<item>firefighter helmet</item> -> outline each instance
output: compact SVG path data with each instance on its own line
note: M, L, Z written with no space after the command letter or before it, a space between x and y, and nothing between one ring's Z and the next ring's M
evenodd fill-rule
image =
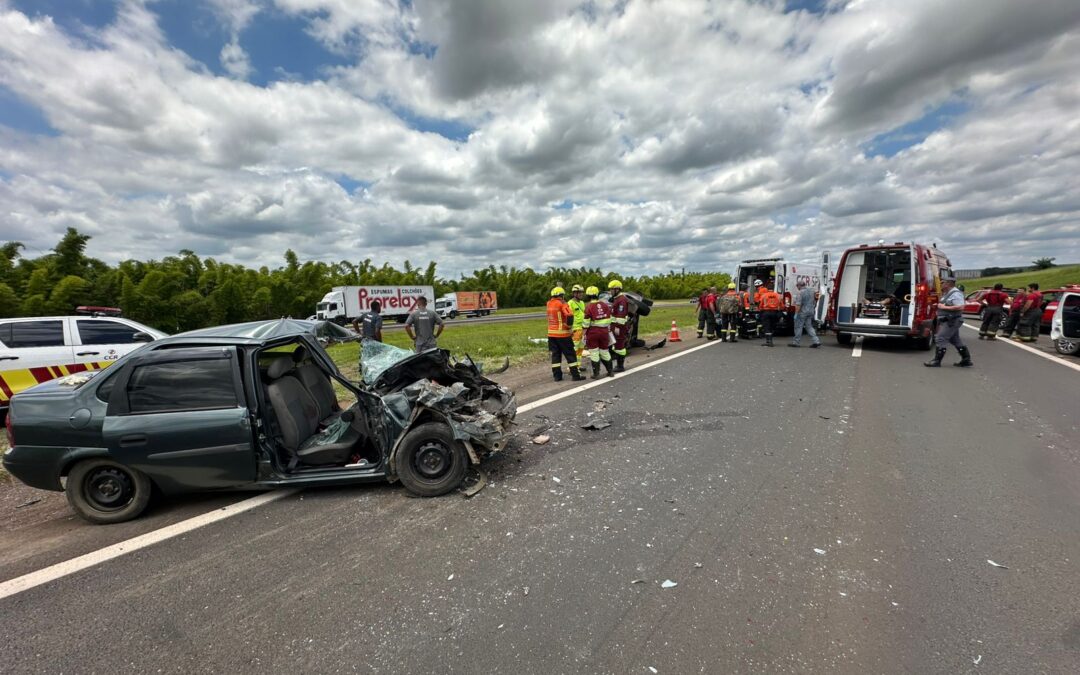
M555 286L551 291L551 297L561 296L565 294L565 290L559 286Z
M728 290L732 290L736 289L736 285L734 282L730 282L727 286Z
M621 281L617 279L614 279L608 282L608 290L615 289L622 289L623 285Z
M590 286L585 291L586 295L595 297L599 295L600 292L597 286Z
M754 285L755 287L759 287L763 285L764 283L762 280L758 279L759 280L755 280Z
M584 291L585 289L579 284L574 284L571 289L571 292Z

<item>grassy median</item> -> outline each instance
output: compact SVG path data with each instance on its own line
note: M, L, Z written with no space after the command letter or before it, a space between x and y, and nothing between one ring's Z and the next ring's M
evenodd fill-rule
M965 287L965 292L972 292L981 288L990 287L997 283L1001 283L1007 288L1025 288L1030 283L1038 283L1041 290L1060 288L1069 284L1080 284L1080 264L1012 274L978 278L974 279L962 279L957 282Z
M508 322L457 324L447 322L446 328L439 340L439 346L449 350L456 357L469 355L489 369L497 367L503 363L504 358L509 358L512 365L541 362L547 358L546 318ZM696 321L696 307L688 303L684 306L654 307L650 315L642 318L639 329L639 336L659 336L667 333L673 320L677 321L681 331L692 331ZM358 366L359 344L352 343L328 347L330 356L349 379L359 380ZM403 331L384 332L384 342L406 349L412 347L408 337ZM539 339L539 343L532 342L530 338Z

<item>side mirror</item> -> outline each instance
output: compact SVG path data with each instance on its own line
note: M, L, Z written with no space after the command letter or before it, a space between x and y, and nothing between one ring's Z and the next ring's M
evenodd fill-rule
M132 335L133 342L141 343L145 343L154 341L154 337L146 332L137 332Z

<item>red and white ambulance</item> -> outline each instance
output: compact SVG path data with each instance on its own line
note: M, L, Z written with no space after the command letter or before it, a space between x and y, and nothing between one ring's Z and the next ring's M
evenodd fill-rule
M934 245L899 242L888 244L879 241L877 245L863 244L845 251L839 261L836 274L831 285L833 290L827 320L829 327L834 330L840 343L849 344L855 336L901 338L910 340L920 348L929 349L932 345L937 319L937 304L941 295L941 273L951 271L951 263L946 255Z

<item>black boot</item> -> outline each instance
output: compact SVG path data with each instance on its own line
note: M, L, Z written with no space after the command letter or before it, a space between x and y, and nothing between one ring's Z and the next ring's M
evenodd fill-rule
M607 377L614 377L613 367L611 361L604 361L603 363L605 368L607 372Z
M600 366L599 362L594 362L591 363L592 369L592 379L599 379Z
M554 381L558 382L563 380L563 373L560 368L553 368L552 371Z
M582 376L577 366L570 366L570 372L572 381L582 381L586 379L584 376Z
M946 349L942 348L937 348L935 354L934 358L929 362L925 362L924 365L928 367L940 367L941 362L947 351Z
M962 358L962 360L954 364L954 366L959 367L970 367L974 365L972 361L969 349L965 346L966 347L959 347L958 350Z
M614 370L617 372L621 372L625 371L624 360L625 362L625 356L620 355L616 357L617 362Z

